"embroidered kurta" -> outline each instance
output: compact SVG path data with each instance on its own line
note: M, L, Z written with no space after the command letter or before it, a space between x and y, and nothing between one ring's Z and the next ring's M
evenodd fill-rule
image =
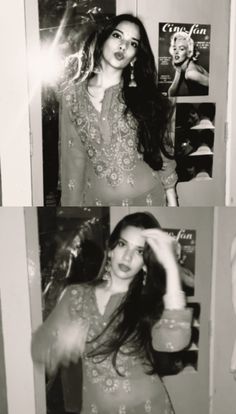
M121 375L114 369L111 356L104 358L98 356L92 357L88 356L89 352L95 349L113 334L114 326L110 325L107 330L104 330L113 312L122 301L124 294L118 294L112 295L105 309L105 313L101 315L97 306L94 286L85 285L74 285L67 288L61 300L47 320L36 332L33 337L32 348L33 359L43 362L53 369L63 362L64 364L79 354L82 358L83 383L82 388L82 409L81 414L142 414L146 413L165 414L174 414L165 386L159 376L147 374L148 365L144 358L129 355L130 348L126 345L121 348L117 357L117 366ZM177 352L187 346L190 340L191 309L165 310L162 317L151 329L153 348L159 351ZM67 404L68 411L80 413L76 398L80 394L81 384L77 384L77 393L73 384L73 392L66 390L71 399Z
M125 107L122 97L122 87L120 83L105 90L101 112L96 109L90 99L86 81L80 84L71 86L64 91L60 113L60 170L61 206L75 205L165 205L164 189L175 187L177 177L175 169L176 162L163 156L163 168L160 172L152 170L138 151L137 132L137 122L131 114L124 115Z

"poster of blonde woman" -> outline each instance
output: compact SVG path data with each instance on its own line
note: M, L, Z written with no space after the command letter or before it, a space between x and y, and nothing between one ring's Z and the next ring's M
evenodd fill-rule
M163 95L172 97L175 96L203 96L209 94L209 74L210 44L210 25L177 23L166 23L159 23L159 84Z

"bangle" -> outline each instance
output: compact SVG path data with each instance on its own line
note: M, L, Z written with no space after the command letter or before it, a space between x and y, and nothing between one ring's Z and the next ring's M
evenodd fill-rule
M165 309L170 309L168 310L177 309L183 309L186 305L185 293L181 290L179 290L172 293L168 293L163 296L164 303Z

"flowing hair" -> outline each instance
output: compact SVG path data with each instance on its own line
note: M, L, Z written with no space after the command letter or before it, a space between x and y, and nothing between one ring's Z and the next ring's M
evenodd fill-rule
M147 268L147 277L146 284L143 286L143 269L138 272L130 284L128 290L121 303L111 316L110 321L101 333L94 339L90 343L98 340L107 330L110 326L112 329L112 334L108 339L104 341L94 350L88 353L88 357L99 356L103 360L112 355L112 363L117 372L121 375L117 366L117 356L123 346L127 347L126 354L138 356L147 363L149 375L157 372L156 353L153 349L152 344L151 329L154 323L160 319L164 308L163 299L166 288L166 276L164 268L156 259L150 247L145 243L144 250L144 263ZM116 247L121 233L128 225L142 229L153 228L161 228L158 222L151 213L137 212L124 217L116 226L111 235L108 244L108 250L112 250ZM100 272L97 279L89 283L95 286L105 282L102 279L103 272Z
M148 163L153 170L160 170L163 165L161 154L162 153L168 158L173 158L173 144L168 130L173 112L173 106L168 98L164 98L161 94L158 87L158 79L154 56L150 44L146 30L142 22L135 16L128 14L124 14L113 17L109 20L101 27L97 27L83 43L82 48L79 52L71 57L72 61L78 56L77 70L72 80L77 83L92 77L100 65L104 44L118 24L124 21L132 23L138 26L140 33L140 40L133 69L137 87L129 87L131 71L131 66L129 65L123 70L122 75L123 86L122 91L122 99L126 106L125 115L131 113L137 121L138 127L137 131L138 137L138 151L143 154L144 161Z

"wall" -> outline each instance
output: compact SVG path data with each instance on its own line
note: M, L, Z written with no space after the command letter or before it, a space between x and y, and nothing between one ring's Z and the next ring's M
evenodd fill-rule
M236 188L235 184L236 170L235 157L236 159L236 142L235 138L236 134L236 120L235 116L236 98L236 78L235 76L236 60L236 0L231 0L231 15L230 34L229 69L228 97L228 136L227 151L226 190L226 205L236 206Z
M214 288L212 292L213 301L212 312L212 359L211 363L212 369L212 384L211 388L212 408L212 414L220 414L224 413L231 414L236 414L236 383L230 371L230 361L234 340L236 336L236 317L234 314L231 299L231 282L230 259L230 248L233 237L236 235L236 208L217 208L215 215L214 259L215 277Z
M0 111L1 116L0 137L0 143L2 183L2 202L5 206L9 205L14 206L31 205L31 175L30 152L29 107L27 71L25 26L25 19L24 0L11 0L1 5L0 46L2 63L0 67L1 90Z
M31 331L31 323L28 270L26 246L26 233L24 213L23 208L0 208L0 249L1 253L0 268L0 287L2 310L2 320L4 344L6 376L8 414L13 414L25 413L35 414L35 408L34 373L30 353ZM43 414L42 410L39 414Z

